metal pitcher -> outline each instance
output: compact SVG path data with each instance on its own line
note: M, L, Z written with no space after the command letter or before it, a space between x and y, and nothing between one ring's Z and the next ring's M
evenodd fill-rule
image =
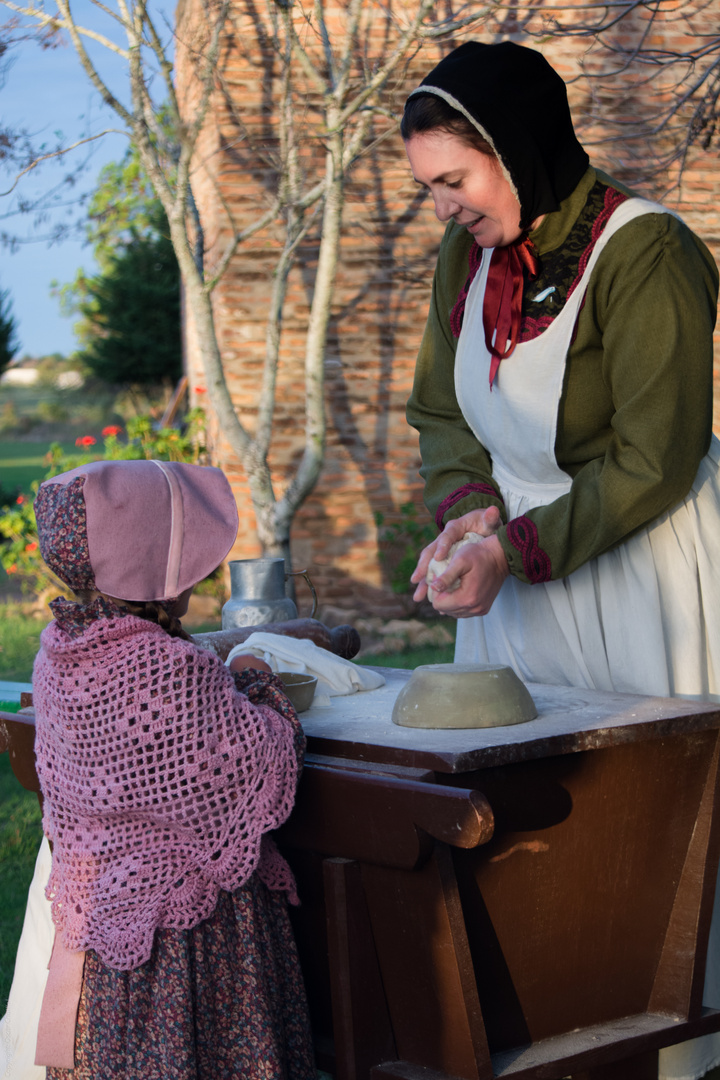
M317 606L317 596L306 570L286 573L284 559L280 557L230 561L231 597L222 608L222 629L228 629L298 619L298 612L294 601L285 594L286 580L292 576L303 576L309 585L313 598L313 608L311 617L315 617Z

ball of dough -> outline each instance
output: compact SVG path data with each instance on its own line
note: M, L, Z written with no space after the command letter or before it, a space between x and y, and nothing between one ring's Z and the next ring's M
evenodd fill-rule
M428 586L428 597L432 603L436 594L431 584L435 579L443 574L458 549L468 544L481 543L486 537L474 532L467 532L461 539L452 545L446 558L441 560L431 559L427 570L426 579ZM447 593L456 591L462 585L459 577L445 592Z

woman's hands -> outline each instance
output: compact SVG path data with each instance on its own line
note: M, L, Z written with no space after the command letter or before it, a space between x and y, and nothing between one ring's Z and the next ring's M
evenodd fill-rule
M231 671L240 672L250 668L268 673L272 673L272 668L264 661L251 654L237 654L230 662L229 667Z
M466 544L456 551L447 569L432 582L434 597L432 602L437 611L460 618L487 614L509 572L507 561L499 541L495 535L502 522L498 508L493 506L482 510L475 510L449 522L439 537L424 549L410 580L417 585L413 598L417 602L426 598L428 591L426 576L431 559L442 560L446 558L453 544L461 540L466 532L475 532L487 538L481 543ZM459 587L453 588L459 580Z

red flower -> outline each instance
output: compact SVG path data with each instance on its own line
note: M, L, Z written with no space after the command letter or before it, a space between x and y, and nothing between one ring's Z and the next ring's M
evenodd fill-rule
M117 436L123 429L119 426L110 425L102 429L102 436L105 437Z
M17 566L18 565L14 564L9 567L8 567L6 571L8 574L12 574L17 572Z
M38 543L34 541L29 543L25 547L25 552L31 552L35 551L38 547Z
M207 391L205 387L195 387L193 391L197 394L203 394L207 393Z
M25 501L25 496L21 494L16 498L16 504L18 505L22 505Z
M84 436L82 437L78 437L75 442L75 445L79 447L89 447L95 445L97 440L91 436Z

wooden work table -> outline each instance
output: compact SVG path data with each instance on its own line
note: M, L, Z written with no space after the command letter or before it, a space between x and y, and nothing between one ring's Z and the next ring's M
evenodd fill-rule
M527 684L539 714L535 720L505 727L462 730L431 730L393 725L391 718L394 701L411 676L412 671L377 668L387 681L379 690L332 698L330 707L312 707L301 715L310 753L332 754L340 757L431 769L443 773L457 773L514 762L582 751L655 738L669 733L701 731L720 728L720 706L702 702L587 690L570 687Z
M410 673L383 669L387 684L379 690L333 699L330 708L313 707L302 715L309 747L293 815L277 836L296 873L302 904L292 914L309 996L319 1064L341 1080L492 1080L561 1080L656 1080L658 1048L720 1028L720 1012L701 1008L708 935L720 847L720 814L716 811L720 709L705 703L529 685L540 715L526 724L484 730L436 731L396 727L391 721L392 703ZM34 717L0 714L0 752L8 749L17 779L31 790L39 791L34 765Z
M544 1080L649 1080L657 1076L657 1049L720 1027L720 1012L701 1009L705 957L720 845L715 799L718 779L719 708L706 703L530 685L539 716L527 723L502 728L454 731L401 728L391 723L392 704L410 672L382 669L387 681L382 689L333 700L329 708L314 707L302 714L309 748L295 811L279 839L295 870L303 903L293 915L313 1014L320 1063L342 1080L383 1077Z

